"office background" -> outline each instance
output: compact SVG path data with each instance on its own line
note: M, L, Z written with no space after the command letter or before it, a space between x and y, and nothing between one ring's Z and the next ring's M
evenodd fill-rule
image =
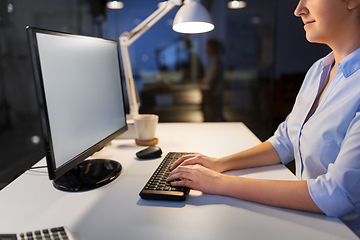
M199 84L211 63L205 51L206 41L215 38L224 45L224 91L223 114L226 121L242 121L262 140L266 140L290 111L297 92L302 82L304 75L313 62L330 51L326 46L308 43L305 38L302 21L293 15L298 0L246 0L246 7L241 9L228 9L226 0L201 0L202 4L210 11L216 29L209 33L187 36L174 32L171 28L172 20L178 8L174 9L129 48L134 75L139 94L142 101L140 113L157 113L160 117L160 122L194 122L217 121L211 118L211 110L205 97L207 93ZM124 8L116 10L105 8L105 0L0 0L0 189L44 156L31 63L25 27L30 26L78 34L108 38L116 40L121 33L131 30L157 8L158 0L123 0Z

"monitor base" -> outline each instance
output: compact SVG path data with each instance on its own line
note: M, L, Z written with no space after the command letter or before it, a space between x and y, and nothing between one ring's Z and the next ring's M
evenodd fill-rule
M60 177L53 181L53 186L58 189L63 191L74 192L78 192L90 190L100 187L107 184L111 182L119 176L121 171L122 167L120 163L112 160L102 159L90 159L82 162L72 169Z

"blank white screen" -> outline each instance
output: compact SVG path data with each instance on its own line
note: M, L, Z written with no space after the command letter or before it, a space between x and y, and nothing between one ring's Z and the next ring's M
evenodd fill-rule
M117 44L115 42L94 38L75 36L69 37L36 33L45 95L47 107L56 167L57 168L92 146L126 125L125 114L122 93Z

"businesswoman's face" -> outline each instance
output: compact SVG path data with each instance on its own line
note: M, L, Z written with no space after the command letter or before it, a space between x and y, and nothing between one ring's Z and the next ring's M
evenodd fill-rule
M329 45L333 44L333 41L339 41L339 38L341 38L341 33L344 28L347 27L350 20L350 12L349 5L353 2L359 0L300 0L296 9L294 13L296 16L301 17L304 24L304 28L306 32L306 37L309 42L313 42L322 43Z

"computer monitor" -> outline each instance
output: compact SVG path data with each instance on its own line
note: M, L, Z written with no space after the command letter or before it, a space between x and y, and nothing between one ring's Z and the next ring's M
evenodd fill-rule
M119 49L118 42L99 38L57 32L35 28L27 27L28 37L34 72L35 85L38 102L45 148L48 172L50 178L56 188L67 191L80 191L93 189L104 185L112 181L120 174L121 164L117 161L106 159L86 159L91 155L100 150L113 139L127 130L124 101L123 84L120 66Z

